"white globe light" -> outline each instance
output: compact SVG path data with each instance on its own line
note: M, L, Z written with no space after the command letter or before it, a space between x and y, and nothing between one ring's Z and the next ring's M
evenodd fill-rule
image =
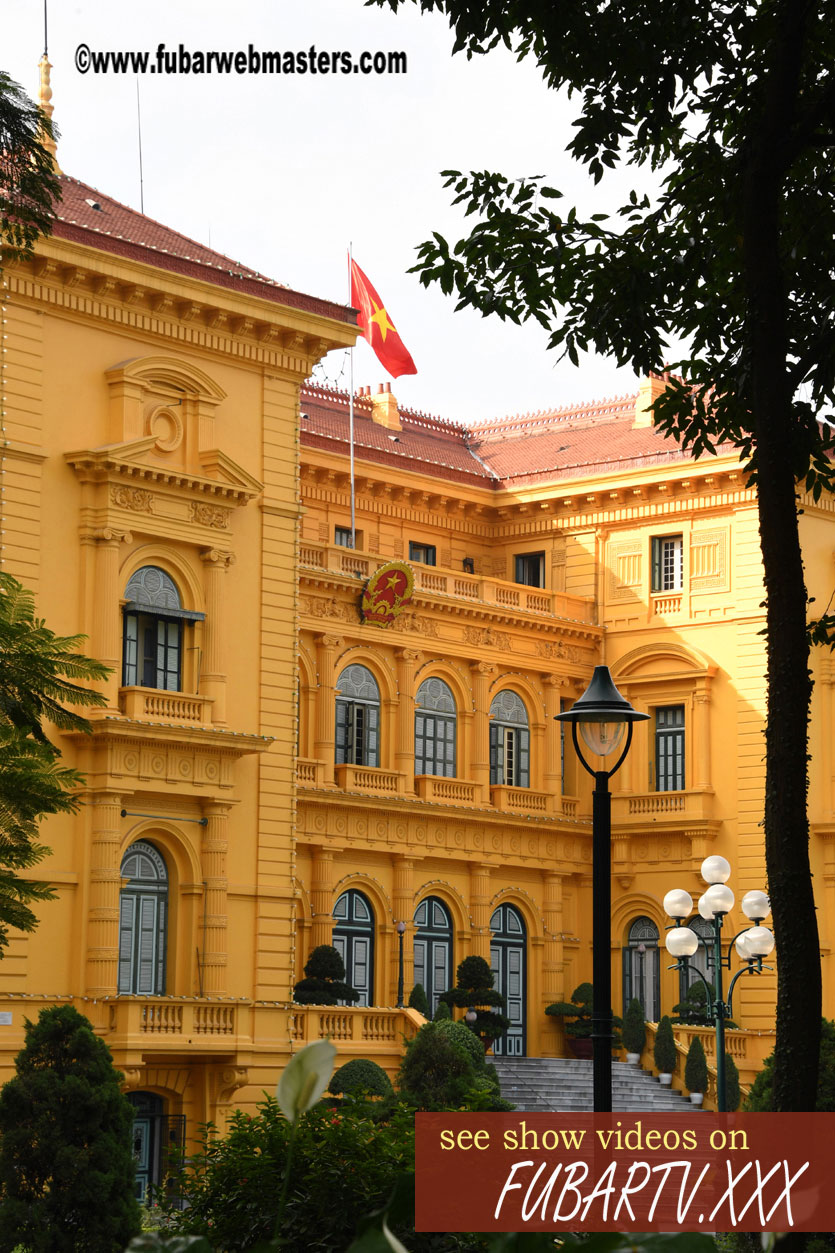
M753 957L766 957L772 952L775 942L773 934L768 928L759 926L750 928L746 933L748 953Z
M701 874L704 881L709 884L724 884L730 876L731 870L729 862L724 857L713 855L705 859L701 866Z
M614 752L621 742L627 725L624 721L589 721L578 719L580 732L584 741L591 751L601 756L605 757Z
M703 898L712 910L714 915L719 913L726 914L733 908L735 900L732 890L722 883L713 883L706 891Z
M736 938L735 947L738 956L744 960L748 960L754 955L750 953L748 945L748 932L746 931Z
M688 957L694 955L698 948L699 944L698 936L688 927L677 927L668 932L665 940L666 948L671 955L677 958Z
M663 900L663 907L666 914L672 918L686 918L693 909L693 901L691 895L682 889L673 889L666 894Z
M753 920L760 920L770 915L770 904L768 896L763 891L753 890L746 893L741 902L741 908L746 917Z
M697 905L698 911L702 918L708 921L712 921L714 917L714 910L707 898L706 892L700 897Z

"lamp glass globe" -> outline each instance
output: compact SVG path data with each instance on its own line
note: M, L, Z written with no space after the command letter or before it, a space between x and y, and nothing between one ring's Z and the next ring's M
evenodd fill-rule
M666 948L671 955L677 958L693 956L699 947L699 939L695 932L688 927L677 927L668 932L665 940Z
M750 953L748 945L748 932L746 931L737 937L735 944L735 949L739 957L744 960L748 960L754 955Z
M732 890L722 883L714 883L705 891L704 898L709 904L715 914L720 913L726 914L733 908L735 900Z
M599 756L606 757L615 751L621 743L627 724L623 721L589 721L578 719L581 736L589 749Z
M683 918L688 916L693 908L693 900L689 893L681 889L673 889L666 894L663 900L663 907L666 914L672 918Z
M731 872L730 864L725 858L718 855L711 855L702 862L701 869L701 874L704 881L709 884L723 884L727 882Z
M741 902L741 909L747 918L759 920L767 917L770 913L770 904L769 899L765 892L758 890L753 890L746 893Z
M750 928L746 933L748 952L753 957L765 957L771 953L775 944L774 936L768 928L758 926Z
M706 892L700 897L697 905L698 911L701 917L708 921L712 921L714 917L714 910L707 898Z

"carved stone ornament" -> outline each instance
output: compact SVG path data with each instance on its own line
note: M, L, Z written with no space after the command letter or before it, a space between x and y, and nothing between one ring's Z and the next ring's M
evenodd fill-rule
M404 607L411 602L414 589L414 573L407 564L400 562L389 562L379 567L368 581L362 595L360 613L364 622L381 627L389 626L401 613Z
M154 498L153 493L144 489L114 484L111 488L111 502L116 506L123 509L136 512L153 512L153 504Z
M575 663L581 662L584 658L582 650L559 641L554 643L539 641L536 644L536 651L539 656L551 659L560 659Z
M198 524L216 529L228 529L230 510L225 508L203 502L196 501L191 503L191 519Z
M481 628L468 625L465 629L465 642L476 645L502 648L506 650L511 648L511 637L507 632L495 631L491 628Z

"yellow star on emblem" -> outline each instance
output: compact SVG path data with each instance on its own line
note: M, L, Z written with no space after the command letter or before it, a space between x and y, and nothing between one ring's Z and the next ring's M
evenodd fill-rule
M378 306L373 300L371 302L375 311L370 318L370 322L378 325L381 333L382 341L385 343L387 332L390 330L396 333L396 329L394 325L391 321L385 307Z

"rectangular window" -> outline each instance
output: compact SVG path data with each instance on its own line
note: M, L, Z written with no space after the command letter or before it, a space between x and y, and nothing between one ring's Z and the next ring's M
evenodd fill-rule
M492 723L490 727L490 781L492 786L503 785L526 788L530 786L529 780L530 736L529 729L525 727L509 727Z
M669 536L657 536L652 538L652 584L651 589L654 593L681 590L683 583L683 538L680 534Z
M340 526L335 526L334 541L335 545L350 548L354 547L352 532L350 527Z
M685 786L685 748L684 705L676 705L655 708L655 771L657 791L668 791L683 790Z
M126 686L140 686L171 691L181 691L182 622L178 619L160 617L150 614L126 613L124 617L123 682Z
M455 719L417 711L415 717L415 774L455 777Z
M545 587L545 581L544 577L545 569L544 552L517 554L515 558L515 579L517 583L533 587Z
M335 764L350 764L374 767L379 766L379 708L375 705L336 699L335 751Z
M410 541L409 546L409 560L423 564L434 566L436 565L436 546Z

